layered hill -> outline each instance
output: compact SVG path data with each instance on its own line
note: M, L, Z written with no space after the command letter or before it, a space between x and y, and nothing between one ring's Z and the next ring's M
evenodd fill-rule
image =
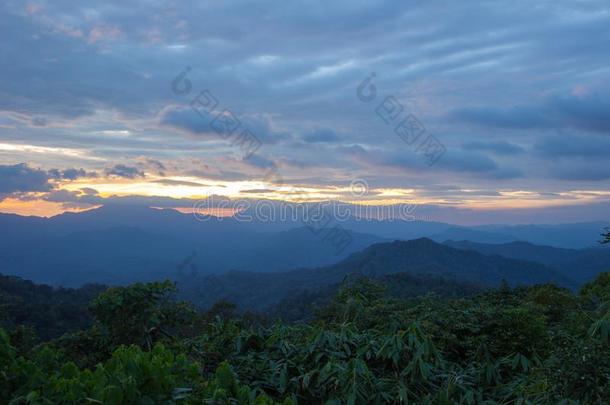
M185 277L178 285L185 297L201 307L207 307L219 300L227 300L235 302L242 308L256 310L268 307L287 297L306 291L313 291L341 282L346 276L359 275L371 278L381 278L392 274L403 273L421 277L433 277L464 284L485 287L498 286L503 280L512 286L537 284L550 282L573 289L577 283L558 272L540 263L486 255L473 251L457 249L437 243L429 239L422 238L409 241L398 241L375 244L357 253L334 265L309 269L297 269L292 271L275 273L229 272L225 274L200 277Z
M464 241L445 241L444 244L454 248L476 251L486 255L498 255L504 257L538 262L552 268L580 284L590 281L600 272L610 270L610 250L606 247L599 247L584 249L570 249L545 246L524 242L513 242L502 244L485 244L462 240Z

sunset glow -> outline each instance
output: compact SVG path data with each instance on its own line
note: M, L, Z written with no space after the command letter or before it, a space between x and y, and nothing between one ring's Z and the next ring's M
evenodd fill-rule
M296 203L331 200L363 205L417 204L431 220L452 217L474 222L489 221L476 212L519 212L519 221L536 222L539 208L556 208L556 220L598 220L606 208L610 213L610 137L606 28L607 12L593 7L518 10L519 18L506 20L494 12L457 4L407 8L352 4L342 13L351 23L340 29L314 13L292 10L270 14L268 23L258 28L256 38L235 38L225 27L240 27L250 19L250 13L231 5L217 6L218 21L202 23L193 16L210 14L203 4L188 12L177 4L172 11L154 3L149 11L160 19L152 21L112 5L93 12L83 5L68 7L46 2L22 4L10 2L1 7L12 44L3 55L12 62L0 69L0 212L47 216L117 203L182 209L213 195L236 199L263 199ZM425 23L435 12L447 16L443 26ZM537 19L535 34L514 21ZM549 49L549 43L564 35L568 31L569 43ZM485 14L475 25L464 24L474 12Z

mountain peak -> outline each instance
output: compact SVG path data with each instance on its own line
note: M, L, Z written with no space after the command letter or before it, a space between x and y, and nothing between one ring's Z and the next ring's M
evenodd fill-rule
M543 283L552 281L564 286L573 286L573 282L545 265L533 262L496 256L490 256L471 250L462 250L438 243L428 238L421 238L405 241L397 240L392 242L375 244L360 252L356 253L329 269L331 273L349 273L354 272L370 276L377 276L399 272L407 272L413 274L432 274L445 277L454 277L483 285L496 285L503 279L508 280L513 285Z
M415 250L427 249L425 250L443 248L443 245L432 240L426 237L407 240L395 240L391 242L386 242L378 243L371 245L369 249L394 250L410 250L417 249Z

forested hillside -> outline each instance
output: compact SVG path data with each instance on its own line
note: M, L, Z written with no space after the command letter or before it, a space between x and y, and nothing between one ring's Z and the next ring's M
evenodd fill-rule
M93 284L76 289L68 288L55 288L45 285L39 285L15 276L7 276L0 274L0 324L10 329L18 325L28 328L32 328L38 336L44 339L58 337L65 333L89 327L92 322L91 316L87 308L90 301L107 287Z
M515 242L500 244L478 243L463 240L461 241L445 241L444 244L458 249L473 250L486 255L498 255L504 257L537 262L545 265L572 279L579 284L587 282L595 278L599 271L610 267L610 250L600 246L583 249L567 249L533 244L525 242Z
M610 398L610 273L601 274L577 293L548 284L512 289L506 284L497 289L461 298L445 298L433 295L397 299L395 290L403 288L397 283L385 286L364 277L345 284L307 323L292 325L246 313L239 314L233 305L222 301L206 312L197 312L191 305L173 300L174 288L171 282L142 284L110 288L93 300L89 307L94 319L92 326L34 346L12 325L0 333L0 402L18 404L232 403L270 404L323 403L469 403L565 403L606 404ZM405 279L404 289L413 281Z
M0 405L455 405L610 405L610 51L610 0L414 1L0 0Z
M386 243L377 243L333 265L311 269L299 269L287 272L269 273L240 272L236 271L215 275L185 276L177 279L181 296L202 308L208 308L215 302L222 299L232 301L240 307L258 310L265 310L282 300L306 292L317 294L319 290L340 283L347 276L357 275L373 278L384 278L389 275L399 273L406 273L426 284L426 279L442 279L456 284L483 287L497 287L503 280L512 286L552 282L564 287L576 288L577 283L558 272L540 263L494 256L488 256L477 252L451 248L424 238L407 241L397 241Z

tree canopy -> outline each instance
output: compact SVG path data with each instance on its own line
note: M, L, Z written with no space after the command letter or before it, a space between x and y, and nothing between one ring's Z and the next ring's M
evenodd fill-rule
M578 295L550 283L526 288L503 287L474 295L454 297L431 295L401 297L388 293L388 286L367 278L350 280L307 322L292 324L239 314L231 303L221 302L209 312L201 312L172 298L174 287L171 282L138 284L108 289L93 300L90 306L94 319L89 328L32 346L24 345L16 325L0 333L0 403L51 403L74 404L85 402L111 404L150 403L248 403L253 404L350 403L607 403L610 398L610 273L605 273L583 287Z

